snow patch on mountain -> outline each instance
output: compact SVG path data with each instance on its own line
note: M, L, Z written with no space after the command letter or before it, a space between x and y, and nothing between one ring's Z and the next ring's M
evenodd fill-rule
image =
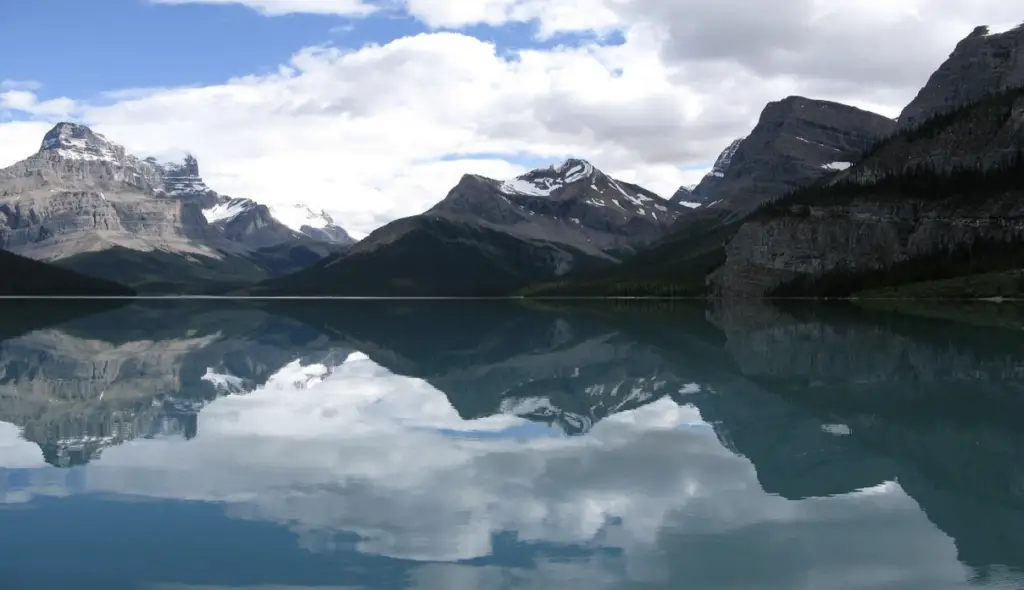
M315 211L307 205L301 204L296 204L291 206L271 205L269 208L273 217L286 226L295 231L300 231L305 226L320 229L335 225L333 218L324 210Z
M499 189L504 194L538 196L549 196L556 191L566 186L593 177L595 170L594 166L585 160L570 158L560 164L530 171L513 179L503 181Z
M202 212L208 223L215 223L229 220L255 207L256 203L248 199L239 198L216 204L213 208L204 209Z
M236 376L224 373L218 373L215 369L208 367L205 374L201 378L201 380L211 383L217 391L231 393L240 393L245 391L244 380Z
M119 164L121 160L125 158L125 153L122 147L109 141L102 135L94 132L87 127L71 123L59 123L44 136L39 152L53 152L63 158L82 160L101 161Z
M731 164L732 160L739 148L742 142L746 138L739 138L731 142L727 147L719 156L716 160L712 168L711 175L717 177L724 177L724 174Z
M563 185L557 182L553 179L546 178L534 179L526 179L522 177L518 177L513 179L507 180L502 183L500 190L507 194L521 194L535 196L548 196Z

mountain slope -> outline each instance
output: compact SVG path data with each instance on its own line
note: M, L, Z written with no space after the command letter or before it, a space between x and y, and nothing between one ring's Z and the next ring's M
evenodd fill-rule
M342 254L326 260L302 272L265 283L248 292L268 294L408 296L502 295L531 282L610 265L661 236L685 209L635 185L612 179L586 161L571 159L557 166L537 169L507 182L466 174L443 200L422 215L401 219L380 228Z
M287 226L272 216L266 207L250 202L255 214L231 224L210 222L210 213L235 201L208 188L199 173L198 160L189 154L180 165L139 158L85 126L59 122L44 136L39 151L26 159L0 171L0 247L37 260L59 261L73 269L79 260L87 261L80 269L88 273L103 268L101 276L132 284L149 283L146 277L133 277L133 266L119 266L124 250L162 258L171 255L190 261L244 258L245 264L222 265L223 274L204 276L200 269L190 290L206 289L209 279L231 282L263 279L273 274L269 266L258 276L230 274L230 268L257 265L268 259L266 248L291 245L318 252L320 258L338 251L349 243L332 235L333 223L311 222L310 234ZM273 267L290 273L303 267L283 264L288 257L274 261ZM106 263L95 262L109 257Z
M693 191L693 198L702 202L699 207L686 210L677 217L667 235L628 258L620 265L601 271L581 273L532 286L523 293L536 296L553 295L620 296L702 296L705 292L704 277L725 261L725 246L740 226L740 221L762 203L801 186L826 178L858 158L895 127L893 121L872 113L841 104L792 96L766 105L756 126L748 136L734 141L720 155L713 169Z
M5 251L0 250L0 276L5 277L0 283L0 295L7 296L127 296L134 295L134 291L126 286L63 269Z
M926 84L900 114L898 122L901 129L913 127L936 115L951 111L977 101L987 95L1024 85L1024 25L1008 31L992 34L987 26L978 26L960 42L946 60L929 78Z
M768 104L763 110L757 124L748 136L730 146L719 159L727 160L721 171L714 171L694 190L710 207L728 211L731 219L748 213L765 201L820 179L857 161L872 146L895 129L895 123L886 117L839 103L792 96Z
M709 278L714 293L726 296L802 295L845 296L866 289L1024 268L1024 136L1021 132L1024 109L1024 87L986 97L977 103L938 115L885 141L861 162L828 183L798 191L766 206L742 225L726 250L726 263Z

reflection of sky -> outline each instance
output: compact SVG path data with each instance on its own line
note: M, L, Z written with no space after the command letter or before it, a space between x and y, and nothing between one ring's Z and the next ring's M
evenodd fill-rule
M556 430L508 415L463 422L443 394L421 380L393 375L361 354L353 354L339 367L305 367L292 362L266 386L251 393L220 398L201 411L198 438L137 440L106 450L101 459L83 469L61 470L43 467L39 447L16 439L16 428L0 423L0 464L7 468L0 498L8 504L83 493L219 504L222 513L237 521L272 523L297 533L301 547L314 551L351 551L366 558L383 556L418 562L407 585L419 588L607 588L629 579L638 587L677 587L671 580L685 579L702 588L958 588L965 576L951 539L939 532L895 482L839 497L791 501L762 492L751 463L723 448L694 408L663 400L601 420L586 437L551 436ZM517 551L532 554L527 564L512 556ZM560 549L575 548L572 558L558 557ZM339 545L335 535L353 539Z

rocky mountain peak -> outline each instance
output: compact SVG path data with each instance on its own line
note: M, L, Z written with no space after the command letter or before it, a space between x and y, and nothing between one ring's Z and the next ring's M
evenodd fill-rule
M586 160L575 158L570 158L559 164L532 170L511 180L504 181L499 189L504 193L509 194L537 196L548 196L567 186L587 179L594 178L596 174L604 175Z
M694 200L738 214L751 210L767 200L849 166L877 141L895 130L894 120L849 105L799 96L790 96L766 105L757 124L747 137L734 141L722 152L712 170L697 187Z
M900 114L897 125L903 129L915 126L932 117L976 101L985 96L1009 88L1024 86L1024 23L1008 30L993 32L989 26L979 26L958 43L950 55L929 78L926 84Z
M69 122L60 122L44 135L39 152L46 152L55 153L64 158L82 160L119 161L125 157L125 151L123 147L108 140L101 134L96 133L86 126Z

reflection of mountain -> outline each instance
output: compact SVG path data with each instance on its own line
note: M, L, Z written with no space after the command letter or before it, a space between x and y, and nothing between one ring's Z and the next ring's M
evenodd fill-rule
M39 444L47 461L57 466L81 465L99 456L104 448L136 438L173 434L193 438L198 431L197 414L209 401L226 394L247 392L264 383L282 367L301 357L308 363L323 358L345 357L345 351L331 351L322 346L327 340L306 326L242 306L175 302L171 303L145 302L90 315L0 342L0 420L23 426L25 438Z
M377 363L397 374L423 379L444 393L463 420L499 414L512 414L538 422L558 425L568 435L584 434L603 417L643 406L688 386L666 364L663 356L656 350L599 321L502 302L475 302L468 311L464 302L440 301L427 303L359 302L339 313L330 311L331 302L281 310L330 333L336 334Z
M835 307L784 310L763 307L682 305L669 312L592 305L561 309L525 308L509 302L300 302L253 307L188 303L135 305L45 329L0 343L0 421L16 422L40 445L65 445L60 461L73 464L91 456L83 437L108 437L93 446L136 437L198 429L200 436L184 445L159 439L109 450L75 482L82 490L221 504L233 521L275 523L298 535L303 547L356 560L370 572L383 555L390 571L426 573L409 562L450 562L452 579L422 587L481 587L451 581L465 574L527 561L555 563L572 548L573 581L593 578L591 587L670 588L684 579L701 588L837 588L861 575L907 575L907 588L961 587L959 559L981 575L998 575L995 564L1024 571L1021 409L1023 333ZM587 437L540 436L527 422L494 414L514 414ZM46 492L12 477L7 484L10 495ZM225 575L181 582L245 586ZM566 579L537 574L537 587L566 587ZM239 544L231 547L238 564L257 560ZM626 569L635 585L611 583ZM722 555L749 568L722 568Z
M828 307L794 310L754 306L717 309L710 315L727 335L726 351L749 384L691 398L730 446L753 461L765 491L796 499L841 494L895 480L912 496L935 524L955 538L961 561L983 571L991 563L1024 569L1024 432L1020 427L1024 401L1024 332L987 327L976 328L947 321L913 319L897 315Z

